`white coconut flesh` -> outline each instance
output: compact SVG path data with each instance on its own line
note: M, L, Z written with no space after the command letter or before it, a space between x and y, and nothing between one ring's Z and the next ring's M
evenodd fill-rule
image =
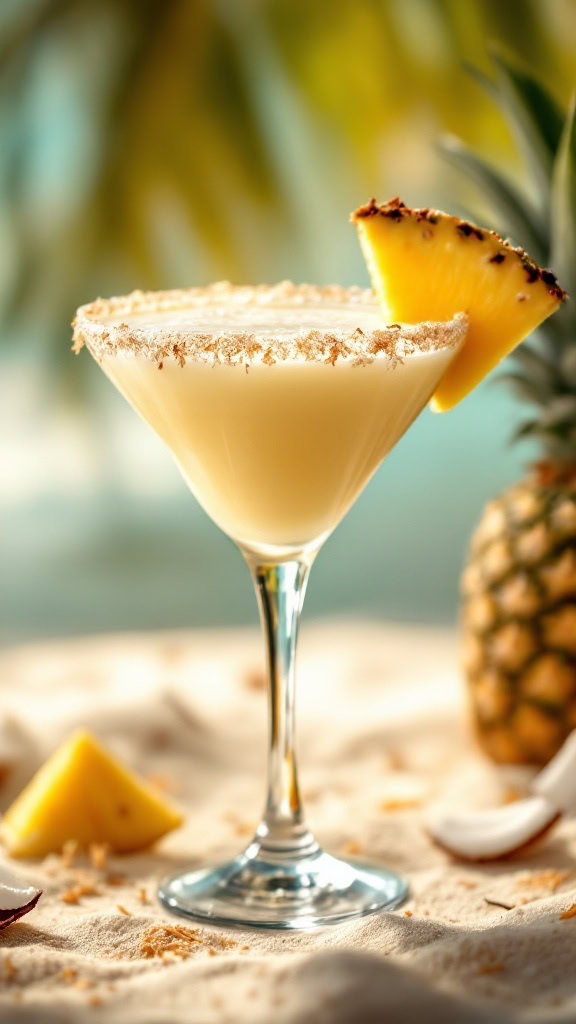
M434 839L452 853L463 858L477 860L493 859L507 855L529 843L549 827L559 814L544 797L534 796L494 809L456 815L447 814L435 816L431 821L429 827Z
M429 816L428 829L434 840L450 852L463 859L480 861L496 859L510 855L540 837L564 814L573 814L576 810L576 730L568 737L560 751L531 783L531 795L521 800L494 809L463 813L452 813L437 810Z
M544 797L559 811L569 814L576 812L576 731L573 731L568 737L560 750L542 771L536 776L531 785L532 792Z
M34 908L41 894L41 890L27 884L26 881L0 863L0 929L5 928L19 918Z

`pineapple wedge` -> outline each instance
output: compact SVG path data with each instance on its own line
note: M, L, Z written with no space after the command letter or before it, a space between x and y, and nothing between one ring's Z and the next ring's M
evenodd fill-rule
M379 207L374 200L354 212L351 219L356 225L374 288L389 320L411 323L450 320L456 312L464 312L470 317L467 338L442 379L431 401L435 411L446 411L458 403L485 377L492 368L558 307L565 297L552 272L538 268L521 249L515 249L495 233L435 210L411 209L396 198Z
M182 816L175 807L171 806L106 751L89 732L82 730L69 737L43 765L7 811L2 821L2 835L7 853L15 857L40 857L52 852L60 852L67 840L76 840L83 848L92 843L107 843L112 851L120 853L137 851L147 847L166 833L181 824Z

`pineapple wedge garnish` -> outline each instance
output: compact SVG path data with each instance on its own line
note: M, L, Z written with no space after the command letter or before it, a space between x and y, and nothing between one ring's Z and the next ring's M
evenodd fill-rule
M107 752L89 732L83 730L73 734L48 759L9 808L2 821L2 836L7 853L15 857L40 857L52 852L60 852L67 841L75 840L83 849L94 843L106 843L112 852L123 853L144 849L182 823L182 815L153 789Z
M431 400L435 411L446 411L458 403L510 352L559 306L565 296L552 272L538 267L522 249L514 248L495 233L439 211L426 209L411 209L397 198L379 207L374 200L352 213L352 220L356 225L374 289L390 322L448 321L458 312L467 313L469 320L469 330L463 346L450 365Z

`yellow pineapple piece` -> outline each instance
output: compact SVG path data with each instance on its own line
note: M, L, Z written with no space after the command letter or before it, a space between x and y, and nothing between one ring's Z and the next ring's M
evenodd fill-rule
M397 198L379 207L374 200L352 213L374 288L390 322L448 321L458 312L467 313L469 320L469 330L462 348L451 363L432 400L435 411L449 410L474 388L494 366L556 309L565 297L552 272L537 267L524 252L503 241L497 234L436 210L410 209Z
M145 848L182 823L182 814L104 749L89 732L82 730L69 737L44 764L6 812L2 824L3 839L8 853L16 857L39 857L51 852L59 852L67 841L76 840L83 848L93 843L107 843L112 851L120 853L136 851Z

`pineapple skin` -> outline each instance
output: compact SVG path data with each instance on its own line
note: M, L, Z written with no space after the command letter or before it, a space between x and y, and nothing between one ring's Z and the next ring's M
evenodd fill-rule
M536 475L510 487L487 505L471 542L468 562L461 578L462 606L463 670L468 683L474 730L482 749L497 763L546 764L576 725L576 480L544 484Z

